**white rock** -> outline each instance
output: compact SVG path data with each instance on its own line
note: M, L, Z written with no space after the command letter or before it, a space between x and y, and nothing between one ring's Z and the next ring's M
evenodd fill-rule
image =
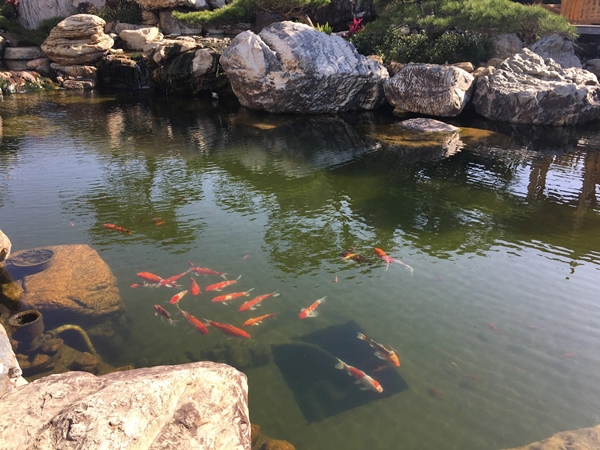
M119 38L124 42L127 49L134 51L142 51L148 43L162 40L163 36L159 29L156 27L146 27L144 28L140 28L136 30L123 30L119 32Z
M4 53L4 59L9 60L32 60L40 58L44 56L44 53L40 47L34 46L28 47L6 47Z
M543 57L544 59L551 58L563 68L582 68L581 62L574 52L574 47L572 42L561 36L554 34L539 40L527 48Z

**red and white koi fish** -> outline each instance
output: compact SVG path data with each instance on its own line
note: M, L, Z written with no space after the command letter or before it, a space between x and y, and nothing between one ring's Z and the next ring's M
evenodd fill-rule
M205 289L206 292L214 290L219 291L225 287L235 284L241 277L241 275L237 278L238 279L225 281L207 286Z
M249 310L255 310L259 306L261 302L267 298L272 297L277 297L280 295L277 291L273 291L275 292L258 296L253 299L242 304L238 310L238 312L241 312Z
M136 274L138 275L137 276L148 282L149 282L153 284L158 284L164 280L160 277L154 274L147 272L140 272Z
M304 319L308 317L314 317L318 316L319 312L315 311L318 306L322 303L325 302L326 296L314 302L313 304L306 308L303 308L300 313L299 316L300 319Z
M186 271L168 278L160 281L159 285L162 287L169 287L173 288L174 287L178 287L178 285L174 282L180 278L186 275L188 272Z
M206 325L212 326L218 329L223 333L230 336L234 337L251 338L251 336L245 331L233 326L229 324L220 323L216 322L206 319L204 319Z
M375 349L375 355L379 358L386 361L392 365L398 367L400 366L400 360L398 355L396 351L390 347L389 350L382 345L378 343L371 339L367 338L364 334L359 332L357 335L357 338L368 342L371 347Z
M185 291L180 292L172 297L170 300L170 304L178 304L178 303L188 292L188 290L183 290Z
M218 275L225 279L227 279L226 275L228 275L226 273L222 272L218 272L208 268L197 267L191 262L189 262L190 268L188 271L193 273L197 275Z
M274 317L274 316L279 313L276 312L257 317L249 319L244 322L242 326L256 326L262 323L263 320L270 317Z
M335 358L339 361L335 366L336 369L345 370L350 375L356 378L355 384L362 384L361 390L371 390L375 391L379 393L383 392L383 389L379 382L374 379L361 370L347 364L338 358Z
M193 329L201 334L208 334L208 330L205 325L205 324L192 315L183 310L182 310L177 306L184 317L192 327Z
M171 314L159 305L154 305L155 313L155 315L160 316L162 321L163 317L167 320L170 325L175 326L175 321L171 319Z
M232 293L233 294L228 294L219 296L212 299L212 302L221 302L226 305L226 303L225 302L238 298L242 296L249 296L249 293L255 288L251 288L249 291Z
M192 295L196 296L200 294L201 292L201 290L199 286L195 280L191 277L190 278L190 285L189 290Z
M375 252L380 258L386 262L386 270L388 270L390 262L391 263L396 263L403 266L409 270L411 274L411 278L412 277L414 270L412 267L405 263L395 258L389 256L382 250L378 248L375 248Z

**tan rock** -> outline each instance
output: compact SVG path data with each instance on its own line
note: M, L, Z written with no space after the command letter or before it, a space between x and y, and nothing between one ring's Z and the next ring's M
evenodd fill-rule
M25 309L37 309L43 314L46 327L68 323L75 323L81 325L90 325L99 323L123 313L125 308L120 296L115 277L108 266L99 256L97 252L87 245L65 245L47 247L55 252L54 263L46 270L26 276L21 281L24 293L21 299Z
M97 71L96 67L83 65L73 65L65 66L54 63L52 63L51 68L59 72L66 77L75 78L82 78L90 80L96 80L96 75Z
M0 327L0 398L17 389L18 387L27 383L21 376L22 372L17 359L13 351L5 329L1 324ZM0 441L2 435L0 433Z
M575 430L571 430L557 433L547 439L524 446L512 449L510 450L596 450L600 448L600 424L592 428L584 428Z
M159 41L164 37L157 27L145 27L134 30L123 30L119 32L119 37L124 43L128 50L137 51L142 51L147 44L154 41Z
M62 449L88 448L133 449L207 449L249 450L251 442L247 400L247 378L232 367L216 363L200 362L190 364L139 369L113 373L99 377L83 372L70 372L39 379L7 395L0 404L0 450L12 450L16 448Z
M45 58L40 58L28 61L26 65L27 70L35 70L42 67L49 67L51 63L51 59L43 57Z

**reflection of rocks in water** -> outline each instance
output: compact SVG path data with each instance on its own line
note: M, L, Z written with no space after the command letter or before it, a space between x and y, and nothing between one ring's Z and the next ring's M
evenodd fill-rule
M295 447L290 443L286 441L282 440L276 440L269 437L261 432L261 426L252 423L251 428L251 450L295 450Z
M271 351L268 345L245 341L241 342L232 340L215 346L211 349L202 349L200 352L200 358L203 360L209 360L215 362L220 362L228 364L240 370L244 370L250 368L262 366L268 363L271 357Z

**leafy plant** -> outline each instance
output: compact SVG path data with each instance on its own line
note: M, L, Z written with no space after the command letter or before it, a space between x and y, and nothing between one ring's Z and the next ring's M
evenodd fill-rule
M5 29L13 34L20 45L40 46L49 35L50 31L61 21L65 19L61 17L55 17L47 19L41 21L36 29L28 30L21 25L16 19L8 19L5 17L0 16L0 28Z
M331 35L333 28L326 22L324 25L316 24L315 27L318 31Z
M88 13L96 15L108 22L116 21L125 23L138 24L142 22L142 9L134 0L106 0L104 7L100 8L91 8Z

